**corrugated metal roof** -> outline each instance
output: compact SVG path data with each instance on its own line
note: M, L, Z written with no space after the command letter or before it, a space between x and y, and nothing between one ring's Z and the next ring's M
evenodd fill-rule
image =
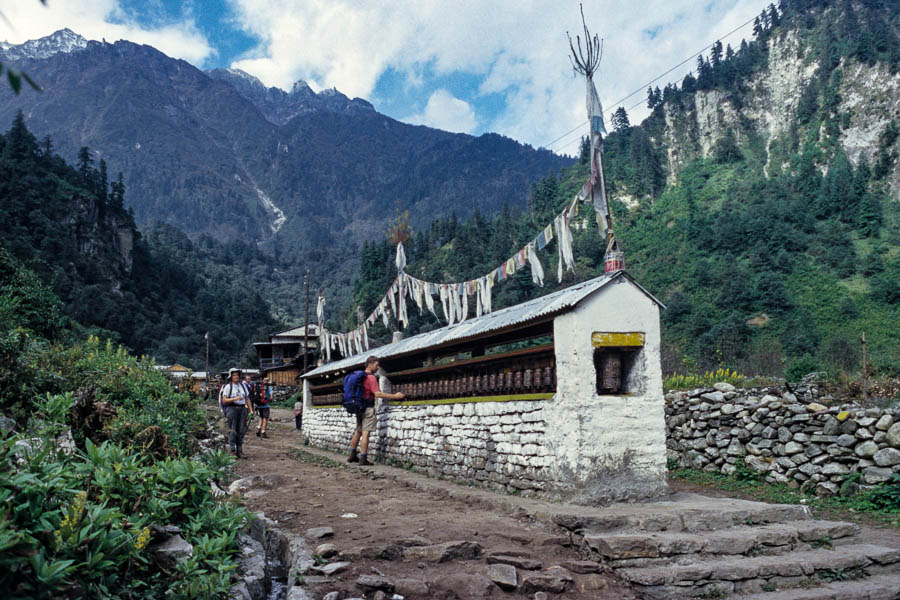
M370 353L382 358L402 355L428 348L442 346L452 342L458 342L490 332L521 324L567 310L575 306L587 297L619 277L623 277L635 285L655 302L661 306L660 302L639 285L626 272L620 271L592 279L535 299L456 324L431 331L373 349ZM313 377L336 371L346 370L363 365L366 357L369 353L363 353L338 360L319 367L303 375L303 377Z
M271 337L303 337L304 333L304 326L299 326L272 334ZM308 328L309 333L308 334L309 337L318 337L318 325L314 323L309 323Z

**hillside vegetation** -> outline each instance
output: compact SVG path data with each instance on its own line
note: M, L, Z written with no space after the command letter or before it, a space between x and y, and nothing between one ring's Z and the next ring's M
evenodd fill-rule
M853 119L841 108L841 71L868 65L894 73L900 68L897 3L809 2L794 0L770 7L758 20L754 40L725 50L718 43L681 85L647 90L651 117L632 127L624 110L617 110L606 144L607 174L612 186L614 227L626 255L627 270L668 306L663 313L665 371L681 372L730 367L750 374L781 375L819 370L854 372L861 366L860 334L867 333L869 362L878 371L896 375L900 370L900 214L891 184L897 161L898 122L889 120L878 139L878 147L858 155L855 165L842 144L842 132ZM409 273L431 281L458 281L487 273L534 236L558 213L588 175L585 152L581 162L532 186L527 211L508 210L488 220L477 213L466 222L444 218L415 233L409 245ZM750 83L767 77L771 39L788 35L800 38L806 59L817 66L783 132L769 136L737 113L738 128L715 131L716 141L704 154L695 139L679 139L672 125L689 121L698 96L713 91L726 93L731 110L751 93ZM395 274L387 241L365 246L353 300L368 314ZM561 285L602 274L603 239L598 239L591 215L583 213L589 228L574 231L577 272ZM528 269L495 287L495 308L549 292L557 286L555 243L541 259L552 267L546 290L533 286ZM413 309L413 331L437 326L436 320ZM676 175L669 177L673 144L683 143ZM342 325L355 326L356 314L348 310Z

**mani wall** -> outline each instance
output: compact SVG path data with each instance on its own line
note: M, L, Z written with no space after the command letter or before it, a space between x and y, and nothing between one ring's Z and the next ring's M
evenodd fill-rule
M737 390L729 384L719 383L712 388L666 393L666 419L668 458L680 466L733 475L740 458L749 470L765 475L765 480L813 490L819 495L846 494L890 480L900 469L900 410L865 408L852 404L828 407L818 402L821 392L814 386L801 386L794 393L778 388L769 388ZM858 482L847 483L848 475L859 473Z
M417 468L429 475L476 482L489 488L585 503L621 501L654 498L666 492L666 458L658 306L644 291L624 277L601 287L552 319L556 385L552 393L532 395L531 399L458 398L434 402L378 402L378 429L370 442L369 458ZM645 341L641 348L630 353L621 394L598 394L597 355L591 332L641 332ZM302 433L311 445L347 453L355 422L340 406L312 406L308 379ZM390 380L381 377L382 391L391 391Z

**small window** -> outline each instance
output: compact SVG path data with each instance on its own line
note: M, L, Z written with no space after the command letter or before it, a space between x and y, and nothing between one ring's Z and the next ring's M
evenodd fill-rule
M595 332L592 336L592 342L595 348L594 353L594 362L596 378L596 390L599 395L634 394L640 393L643 379L639 374L645 335L638 332L619 333L605 332Z

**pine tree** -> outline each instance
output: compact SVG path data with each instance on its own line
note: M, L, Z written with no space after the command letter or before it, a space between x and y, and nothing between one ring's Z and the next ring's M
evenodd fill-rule
M615 131L620 132L627 130L630 126L628 115L624 107L618 107L612 116L611 122Z
M764 33L762 25L758 16L754 19L753 30L753 34L756 39L761 39Z
M79 150L77 161L77 169L81 176L81 179L84 185L90 186L93 161L93 158L87 146L82 146Z
M693 93L696 89L696 80L690 71L684 78L682 82L681 88L682 92L687 93Z
M780 18L777 10L774 4L770 4L768 8L768 12L767 14L769 26L770 29L776 27L780 24Z
M882 204L878 194L866 191L863 195L859 203L857 228L864 237L874 237L878 235L883 219Z
M14 118L12 126L6 136L6 143L4 147L4 156L17 160L21 160L33 157L38 153L38 145L37 140L33 134L29 131L25 125L24 116L20 109Z
M655 107L655 98L653 90L651 86L648 86L647 91L647 108L653 110Z

